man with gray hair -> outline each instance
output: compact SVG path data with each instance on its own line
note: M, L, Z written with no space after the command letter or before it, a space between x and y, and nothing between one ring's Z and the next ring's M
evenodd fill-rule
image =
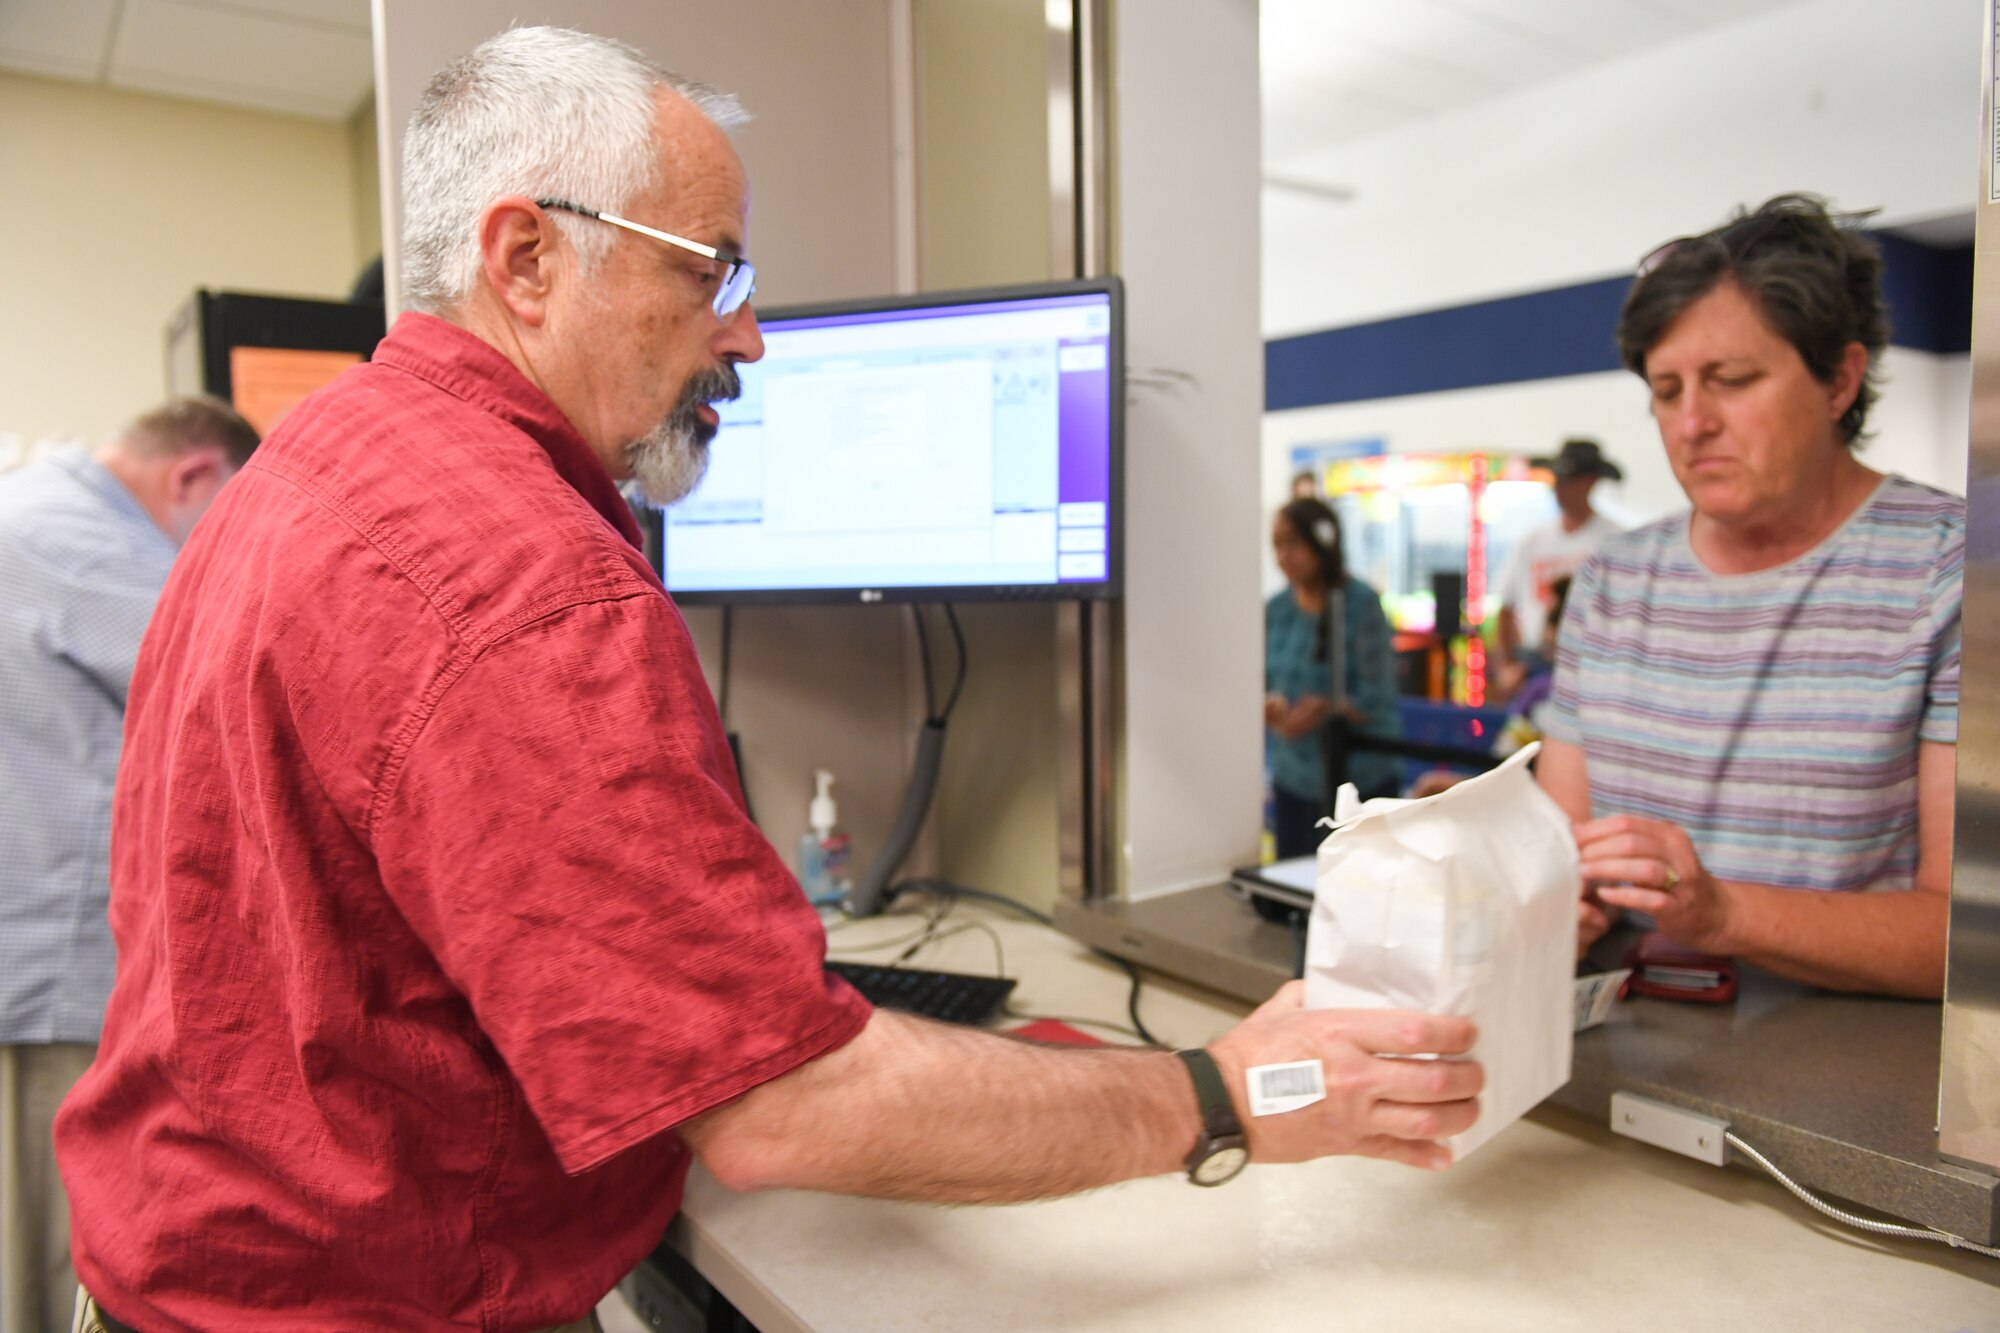
M660 503L692 488L739 364L762 355L746 249L748 183L727 133L733 102L661 71L621 44L556 29L518 29L490 40L431 82L406 137L404 273L413 304L366 365L297 407L191 543L139 668L114 841L112 915L121 957L101 1057L58 1117L57 1145L73 1196L86 1328L525 1330L588 1322L591 1308L662 1236L694 1156L733 1189L802 1188L961 1203L1044 1197L1185 1167L1200 1184L1221 1183L1243 1163L1358 1152L1434 1168L1476 1114L1477 1064L1382 1057L1467 1052L1468 1022L1413 1013L1304 1013L1294 987L1202 1052L1060 1050L876 1011L823 969L823 926L745 811L718 717L685 628L650 567L616 483L633 477ZM1321 1060L1329 1096L1311 1109L1239 1122L1231 1094L1250 1065Z
M256 431L228 405L212 398L181 398L147 412L96 451L67 447L0 476L0 1075L0 1328L36 1333L68 1328L75 1282L69 1261L69 1211L52 1155L51 1122L58 1104L92 1060L113 975L113 946L106 914L111 801L129 683L143 634L177 551L198 519L259 442Z

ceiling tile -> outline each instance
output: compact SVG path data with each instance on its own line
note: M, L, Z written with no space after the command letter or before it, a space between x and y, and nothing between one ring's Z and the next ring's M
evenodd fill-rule
M370 0L183 0L191 6L288 19L314 26L347 29L366 34L371 31L372 21Z
M1723 24L1744 21L1801 0L1261 0L1261 29L1265 162L1279 165L1432 114L1639 53Z
M1266 107L1311 101L1326 94L1349 90L1409 108L1414 113L1452 105L1502 90L1502 86L1479 77L1470 77L1391 49L1369 49L1347 44L1331 50L1315 67L1275 82L1264 99Z
M1263 125L1262 158L1266 164L1282 165L1327 147L1353 141L1409 121L1423 111L1349 90L1317 90L1290 108L1273 109L1267 104Z
M1678 16L1699 29L1755 17L1760 14L1796 3L1801 0L1648 0L1650 7Z
M170 93L327 118L342 118L359 106L373 86L372 41L365 31L346 31L171 0L127 0L113 50L109 81L116 87Z
M1592 60L1607 59L1680 37L1695 29L1695 24L1646 0L1452 0L1491 25L1537 40L1555 43Z
M113 21L116 0L0 0L0 63L15 69L74 77L95 77L100 69Z
M1460 0L1343 0L1339 3L1306 4L1296 0L1264 4L1265 40L1262 51L1267 68L1308 65L1339 49L1387 50L1490 87L1504 88L1566 72L1588 55L1583 49L1465 6Z
M343 98L317 96L294 89L233 85L205 78L137 69L122 72L107 84L121 91L162 95L214 105L327 121L344 121L352 115L359 104Z

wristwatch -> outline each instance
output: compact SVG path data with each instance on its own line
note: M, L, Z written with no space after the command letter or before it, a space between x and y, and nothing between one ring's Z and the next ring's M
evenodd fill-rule
M1201 1114L1201 1131L1185 1163L1190 1182L1207 1187L1219 1186L1236 1177L1249 1162L1247 1141L1219 1068L1212 1056L1204 1049L1188 1049L1175 1052L1186 1066L1192 1078Z

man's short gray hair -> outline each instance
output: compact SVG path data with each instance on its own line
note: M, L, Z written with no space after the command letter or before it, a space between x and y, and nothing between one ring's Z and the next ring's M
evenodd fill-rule
M687 99L717 127L729 133L749 118L734 97L669 72L623 42L568 29L526 26L498 34L434 76L413 112L403 144L401 272L405 305L432 313L453 308L471 294L481 266L477 221L490 202L509 195L563 199L614 213L658 183L659 155L655 138L656 94L664 88ZM569 214L552 216L577 250L586 272L602 260L615 230Z
M223 448L232 470L244 467L260 443L260 432L230 404L210 394L175 397L134 419L117 438L120 445L134 455L151 458L172 458L211 446Z

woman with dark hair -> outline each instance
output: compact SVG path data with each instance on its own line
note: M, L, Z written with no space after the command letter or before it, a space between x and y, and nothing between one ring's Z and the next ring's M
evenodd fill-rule
M1867 467L1856 456L1888 331L1875 244L1816 199L1788 194L1709 232L1669 242L1643 260L1618 324L1625 363L1646 382L1663 447L1692 509L1606 541L1572 582L1538 777L1575 821L1586 895L1580 906L1580 948L1602 933L1618 909L1647 911L1674 941L1824 987L1937 997L1943 983L1952 833L1965 503L1956 497Z
M1265 718L1276 809L1275 836L1280 859L1311 854L1323 836L1314 826L1332 807L1329 771L1340 768L1365 798L1396 793L1401 762L1392 756L1358 747L1353 742L1368 735L1392 740L1401 734L1389 627L1377 591L1346 572L1338 517L1319 499L1295 499L1278 511L1271 530L1274 557L1289 586L1266 602Z

